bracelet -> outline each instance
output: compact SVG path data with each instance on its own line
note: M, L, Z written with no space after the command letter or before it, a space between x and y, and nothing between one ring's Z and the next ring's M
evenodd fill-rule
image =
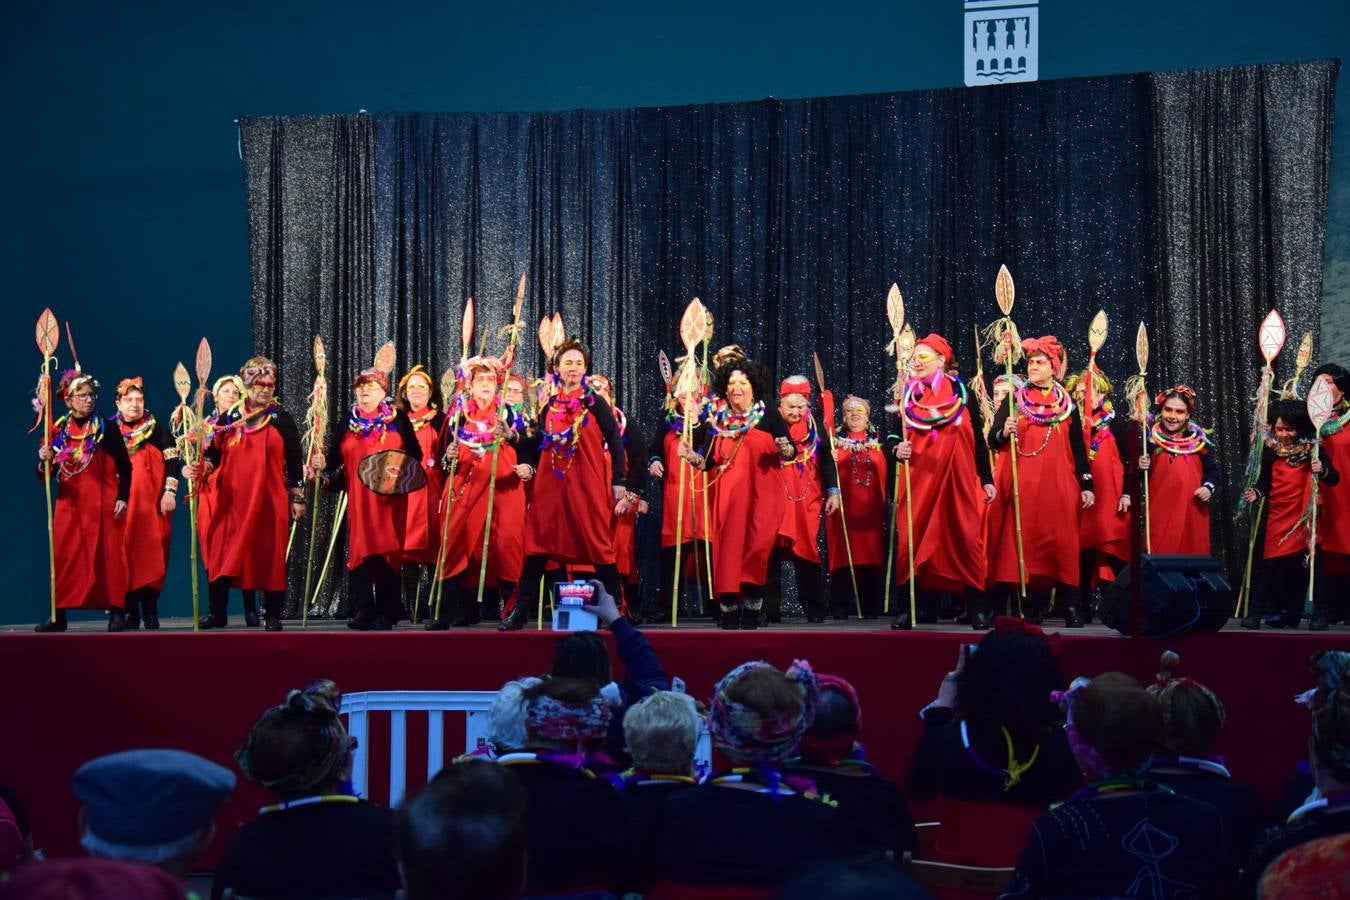
M166 477L164 485L164 492L169 493L176 493L179 483L178 479L173 477Z
M631 491L625 491L623 501L630 503L636 503L641 498L637 494Z

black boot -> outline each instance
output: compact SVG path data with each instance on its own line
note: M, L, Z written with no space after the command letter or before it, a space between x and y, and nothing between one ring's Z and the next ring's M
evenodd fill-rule
M1065 613L1065 628L1083 628L1085 623L1081 614L1077 606L1067 606Z
M755 630L762 625L767 626L768 623L765 611L761 608L752 608L747 604L742 603L739 626L740 630Z
M37 625L34 629L36 633L53 633L66 632L68 625L66 611L62 609L55 610L54 618L50 619L43 623Z
M126 614L121 610L110 612L107 627L108 632L121 632L127 629Z
M146 630L158 630L160 627L157 605L158 598L146 596L142 601L143 622Z
M1261 617L1254 613L1247 616L1240 621L1240 626L1245 629L1255 630L1259 630L1261 626Z
M270 632L278 632L283 630L283 625L281 619L278 617L269 616L266 618L265 631Z
M124 630L139 630L141 623L141 617L139 613L139 591L133 591L126 594L124 600L125 615L124 620ZM109 630L113 630L110 621Z
M891 622L891 630L911 630L913 626L910 616L908 612L902 612Z
M737 604L728 604L724 603L720 605L719 627L724 630L739 630L742 626L742 622L744 618L741 606Z
M974 612L970 619L970 624L973 629L979 631L988 630L991 626L991 618L989 613L985 610L979 609Z
M258 627L260 624L258 605L258 593L255 591L243 591L244 616L247 627Z
M511 613L504 617L498 624L497 629L503 632L523 629L526 623L526 615L521 604L518 601Z

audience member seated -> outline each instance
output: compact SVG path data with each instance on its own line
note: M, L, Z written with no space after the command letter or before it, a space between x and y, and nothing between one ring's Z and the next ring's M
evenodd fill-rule
M916 849L917 840L913 820L904 795L900 788L881 776L866 759L865 751L858 741L862 719L860 706L855 689L849 682L837 676L823 674L818 676L819 696L814 718L803 737L797 758L789 761L788 771L802 774L814 781L821 796L837 804L837 814L855 825L857 832L870 838L868 845L856 848L860 851L879 849L888 853L897 861Z
M1067 715L1065 732L1089 784L1035 822L1005 898L1120 897L1132 896L1214 898L1231 896L1234 871L1221 814L1211 805L1179 795L1144 778L1154 750L1164 739L1162 712L1158 704L1136 680L1119 673L1106 673L1089 682L1080 678L1069 691L1059 695Z
M154 865L101 858L82 858L29 862L12 871L8 879L0 879L0 900L185 900L189 895L181 882L162 868Z
M760 660L739 665L718 683L710 705L709 726L714 745L736 768L668 799L657 848L658 879L682 885L745 886L772 890L791 874L793 868L848 854L862 838L851 833L852 825L836 816L834 808L819 799L812 782L784 771L785 761L793 756L814 714L818 692L816 679L808 663L798 661L785 673Z
M699 715L693 698L684 693L661 691L650 695L630 708L623 718L623 731L633 767L615 779L628 812L637 848L634 889L644 890L650 886L656 875L655 860L660 828L668 798L693 788L696 783L693 758L697 741Z
M873 856L859 859L832 860L815 866L785 883L775 895L775 900L819 900L824 897L833 900L929 900L930 895L922 886L881 857Z
M73 792L81 804L79 821L81 844L90 855L158 866L174 876L184 880L215 834L215 818L235 787L236 778L228 769L188 752L170 749L139 749L110 754L87 762L76 771L72 781Z
M613 786L583 766L588 753L607 737L614 706L602 697L594 681L569 678L548 678L523 691L521 701L524 707L525 733L521 747L499 748L498 763L511 769L519 777L528 797L527 814L528 858L526 896L586 891L622 893L636 852L623 803Z
M484 756L494 759L507 753L513 752L527 745L527 733L526 728L527 706L524 695L525 691L541 683L543 679L530 676L508 682L499 689L489 710L489 734L486 747L463 756L458 761Z
M391 898L400 885L394 854L394 813L353 796L351 781L353 739L349 737L338 714L340 694L335 683L321 679L302 690L291 690L282 704L264 712L234 756L245 776L274 794L279 802L261 808L259 817L240 828L218 866L213 883L213 898L240 896L259 900L343 897Z
M907 777L907 796L916 803L938 800L939 833L929 855L936 860L969 865L1012 866L1020 856L1027 829L1052 802L1061 801L1083 783L1056 710L1047 698L1064 683L1042 630L1012 617L997 617L994 628L976 645L962 645L955 669L943 679L937 699L922 711L923 731Z
M519 895L526 881L526 794L518 778L507 768L479 759L462 760L444 769L414 797L403 804L398 815L397 846L406 900L439 900L450 897L460 900L509 900Z
M669 680L644 634L621 613L614 599L598 580L590 580L595 589L594 602L586 606L614 634L617 652L623 669L623 679L615 684L608 647L604 639L594 632L579 632L571 634L558 641L551 673L555 677L580 678L594 681L605 696L618 705L605 743L588 761L588 767L601 774L620 772L630 764L624 750L624 717L631 706L652 692L669 688Z
M1312 709L1309 757L1316 788L1315 797L1293 812L1286 823L1272 827L1258 837L1244 871L1248 886L1243 895L1252 896L1267 876L1267 870L1275 860L1287 851L1302 844L1330 836L1350 833L1350 653L1342 651L1322 651L1313 655L1311 665L1317 684L1316 689L1303 696ZM1305 863L1310 872L1321 858L1312 855Z
M1265 814L1253 792L1239 782L1233 781L1221 758L1215 755L1218 736L1226 717L1225 707L1218 697L1204 685L1189 678L1176 678L1171 674L1179 664L1179 657L1171 650L1162 654L1157 683L1148 690L1158 702L1163 715L1165 738L1149 769L1149 778L1182 795L1209 803L1222 814L1226 828L1226 835L1235 859L1245 860L1255 837L1267 823Z
M24 807L15 794L0 785L0 875L35 857L35 851L28 819Z

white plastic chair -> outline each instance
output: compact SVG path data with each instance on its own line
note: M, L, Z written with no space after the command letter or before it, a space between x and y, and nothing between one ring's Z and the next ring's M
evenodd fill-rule
M406 718L407 712L427 712L428 724L425 764L429 782L444 766L444 713L464 713L467 718L465 728L465 753L475 751L490 734L488 711L498 692L494 691L370 691L343 694L339 711L348 716L348 733L357 739L357 748L353 755L352 783L354 791L360 796L368 796L369 714L373 712L390 712L390 736L389 807L397 806L405 791L408 756Z

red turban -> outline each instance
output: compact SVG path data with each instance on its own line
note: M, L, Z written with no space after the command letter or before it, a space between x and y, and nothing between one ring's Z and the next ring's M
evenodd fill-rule
M1057 379L1062 379L1068 364L1067 353L1055 335L1047 335L1042 337L1022 339L1022 349L1028 358L1037 354L1043 354L1048 357L1055 369Z
M930 348L945 359L950 360L953 356L952 349L948 341L943 337L935 333L931 333L916 342L916 346L920 345L924 345Z
M781 397L785 397L792 394L799 394L809 399L811 392L809 381L804 376L798 375L794 375L784 379L781 383L779 392Z

